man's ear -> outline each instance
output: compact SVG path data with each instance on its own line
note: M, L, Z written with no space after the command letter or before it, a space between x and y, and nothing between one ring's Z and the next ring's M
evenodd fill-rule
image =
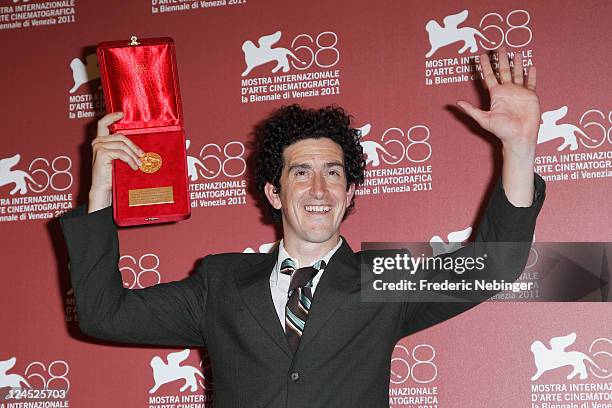
M355 192L355 185L354 183L350 183L348 189L347 188L346 203L347 208L350 204Z
M282 207L281 201L279 196L279 192L277 188L273 185L271 183L267 182L264 187L264 192L268 200L272 206L274 208L278 210Z

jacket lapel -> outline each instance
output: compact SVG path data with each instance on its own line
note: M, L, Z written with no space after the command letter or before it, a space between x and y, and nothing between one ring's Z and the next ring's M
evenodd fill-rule
M262 261L239 269L235 271L235 279L238 291L248 309L262 328L268 335L290 358L294 355L290 349L283 330L280 324L272 298L270 288L270 275L276 263L278 255L278 246L274 251L264 256Z
M316 335L343 302L349 294L354 292L359 289L360 285L359 263L356 256L343 237L343 243L330 260L317 286L313 297L313 301L299 345L298 352L306 346Z

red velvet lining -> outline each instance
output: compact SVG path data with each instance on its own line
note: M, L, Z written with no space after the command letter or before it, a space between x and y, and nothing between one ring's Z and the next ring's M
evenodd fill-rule
M125 162L115 159L113 163L114 175L114 201L115 217L119 225L125 225L142 224L144 219L156 216L160 220L153 220L149 222L156 222L181 219L187 218L190 211L188 193L185 145L185 138L181 131L154 133L130 135L130 139L146 152L153 152L159 154L162 158L162 166L157 172L149 174L139 170L135 171ZM158 187L173 186L174 204L160 204L129 207L129 190ZM176 214L188 214L182 217L176 217Z
M112 126L113 132L118 132L128 129L139 129L181 125L181 117L180 100L178 88L178 79L176 74L173 47L171 41L166 43L135 46L108 47L101 44L99 51L99 56L101 60L101 70L105 71L102 75L111 80L105 81L104 88L107 104L107 111L111 112L122 111L125 115L123 119Z

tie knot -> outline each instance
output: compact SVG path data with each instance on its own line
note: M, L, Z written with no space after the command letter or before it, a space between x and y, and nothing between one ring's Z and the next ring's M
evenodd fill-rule
M293 259L289 258L286 258L281 264L280 272L286 275L291 275L295 269L296 265Z
M324 260L318 261L312 266L295 269L295 263L292 259L288 258L281 263L281 273L291 275L291 281L289 289L289 293L297 288L306 286L320 270L324 269L326 265Z

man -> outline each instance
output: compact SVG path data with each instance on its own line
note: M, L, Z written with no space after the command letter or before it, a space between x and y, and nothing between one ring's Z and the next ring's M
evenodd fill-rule
M409 297L404 302L374 303L360 302L360 255L354 253L338 232L342 220L353 201L355 188L363 181L364 162L356 130L349 127L349 119L340 108L307 110L292 106L280 110L256 129L257 187L264 193L274 215L282 219L283 239L273 254L226 254L206 256L189 278L136 291L124 290L117 267L119 255L117 235L111 216L111 160L122 159L136 171L142 151L124 135L109 135L108 126L122 117L118 114L109 114L99 121L98 136L93 142L93 173L87 215L84 206L62 217L61 221L71 260L71 272L81 330L96 337L123 342L161 345L206 346L213 363L216 407L387 407L390 359L395 343L402 337L449 318L473 306L462 303L443 304L416 302ZM540 116L535 87L535 68L524 79L522 69L511 72L506 52L501 50L498 82L486 55L481 56L484 80L491 97L491 111L484 112L461 100L458 105L482 126L502 140L504 162L501 181L491 199L477 233L477 241L530 242L544 195L544 182L532 172ZM521 55L516 53L513 66L522 67ZM525 250L517 256L523 267L527 257Z

